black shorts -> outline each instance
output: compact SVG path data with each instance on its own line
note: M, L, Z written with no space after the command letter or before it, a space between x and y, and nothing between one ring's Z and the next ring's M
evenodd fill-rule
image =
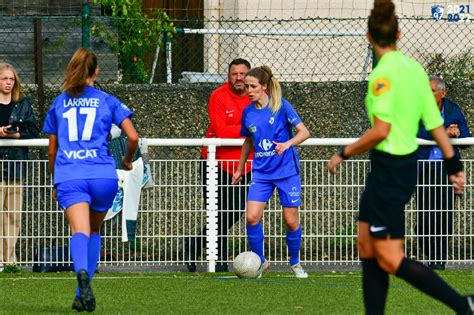
M417 160L416 153L402 156L393 155L379 151L374 150L370 152L371 169L366 180L366 187L361 197L359 208L359 220L369 223L369 229L372 236L379 238L387 238L388 234L392 238L403 238L405 234L405 217L404 215L405 205L410 199L416 187L417 175Z

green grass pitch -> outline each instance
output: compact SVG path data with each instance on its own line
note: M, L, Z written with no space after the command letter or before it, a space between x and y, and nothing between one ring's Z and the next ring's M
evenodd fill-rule
M360 272L312 272L307 280L294 279L289 273L268 272L260 280L239 280L231 273L100 273L95 276L93 286L97 301L96 314L288 314L292 313L313 314L363 314L363 310ZM0 273L0 314L51 314L70 313L76 283L73 273L48 273L41 274L26 272L15 274ZM386 314L453 314L446 306L426 296L401 280L391 277ZM463 294L474 294L474 270L463 271L444 271L439 274Z

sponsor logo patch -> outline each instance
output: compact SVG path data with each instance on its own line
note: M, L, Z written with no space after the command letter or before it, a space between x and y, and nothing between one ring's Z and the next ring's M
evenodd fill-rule
M391 87L391 84L389 80L384 78L378 78L373 84L372 88L372 92L374 96L378 96L383 94L389 91Z

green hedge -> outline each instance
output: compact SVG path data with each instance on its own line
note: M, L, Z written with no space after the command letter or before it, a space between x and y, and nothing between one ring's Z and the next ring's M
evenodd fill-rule
M200 83L189 84L123 85L122 84L102 85L101 89L118 97L134 111L135 115L133 121L142 137L157 138L199 138L204 136L208 123L207 102L211 93L219 84ZM293 104L311 133L311 137L321 138L338 137L357 137L369 127L365 109L364 102L367 86L366 82L320 82L318 83L292 83L282 84L283 96ZM451 82L448 86L448 96L461 106L470 126L474 126L474 107L472 101L472 90L469 82ZM169 158L173 157L190 158L199 154L198 148L191 149L187 148L162 148L155 153L162 158ZM58 87L50 87L45 92L46 103L44 106L46 111L53 98L60 92ZM38 110L37 91L36 86L30 86L25 89L25 94L33 100L35 109ZM303 158L307 153L314 157L314 151L318 157L328 157L325 149L319 148L315 151L304 149ZM181 152L173 155L172 151ZM335 148L331 148L329 152L333 152Z

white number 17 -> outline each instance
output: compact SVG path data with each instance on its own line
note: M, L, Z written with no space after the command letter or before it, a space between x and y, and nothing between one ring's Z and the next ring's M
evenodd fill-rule
M82 141L88 141L91 139L92 131L95 119L96 113L96 108L82 108L78 109L80 114L86 115L86 119L84 127L81 138ZM71 108L63 114L63 118L68 119L68 127L69 141L78 141L78 137L77 114L77 108Z

